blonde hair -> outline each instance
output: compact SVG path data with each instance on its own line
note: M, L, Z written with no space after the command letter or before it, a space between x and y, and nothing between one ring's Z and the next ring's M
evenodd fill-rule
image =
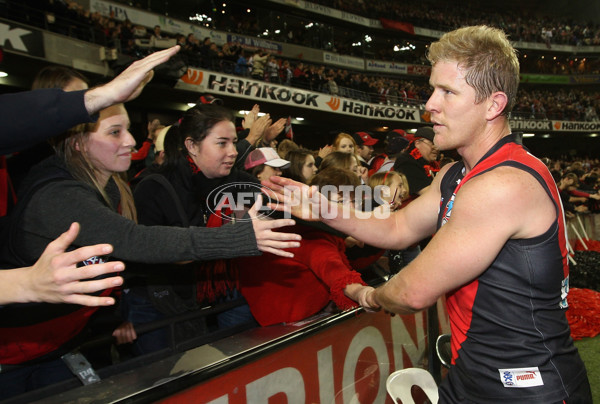
M517 52L509 42L504 32L499 29L482 25L478 26L463 27L445 34L437 41L432 43L427 54L427 58L433 66L440 61L444 62L453 61L457 62L459 66L465 70L465 79L468 85L474 88L476 92L476 103L480 103L497 91L505 92L507 99L507 104L502 114L507 115L515 105L519 81L519 62L517 56Z
M99 124L100 119L98 122L78 125L70 129L62 136L52 139L51 142L57 154L65 163L68 170L74 178L90 186L98 191L102 196L107 205L116 210L119 208L111 205L113 205L104 188L99 182L96 175L98 171L85 151L84 144L88 141L90 133L95 131ZM121 215L126 218L137 222L137 215L131 190L126 180L126 173L114 173L111 177L117 186L120 194L120 201Z
M390 171L386 172L379 172L372 175L368 180L368 185L372 188L383 185L390 186L394 178L398 178L405 189L407 193L403 197L410 194L410 192L407 178L403 173L395 171Z

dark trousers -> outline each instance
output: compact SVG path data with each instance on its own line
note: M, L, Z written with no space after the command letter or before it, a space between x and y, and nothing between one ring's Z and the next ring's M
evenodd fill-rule
M4 399L21 394L75 377L63 361L59 358L51 361L17 368L0 372L0 399Z

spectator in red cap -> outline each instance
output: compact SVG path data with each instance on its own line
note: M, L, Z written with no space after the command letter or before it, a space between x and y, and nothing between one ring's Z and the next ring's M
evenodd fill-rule
M198 98L197 103L198 104L210 104L223 105L224 103L222 99L214 97L213 95L207 94L203 94Z
M359 159L361 165L368 168L369 164L368 163L372 156L374 151L374 145L378 143L378 139L373 138L369 132L355 132L352 136L357 146L355 152Z
M273 175L282 176L282 169L289 167L290 162L281 158L277 153L275 149L266 147L268 148L258 148L252 151L247 157L245 161L244 168L252 175L262 181L267 180Z

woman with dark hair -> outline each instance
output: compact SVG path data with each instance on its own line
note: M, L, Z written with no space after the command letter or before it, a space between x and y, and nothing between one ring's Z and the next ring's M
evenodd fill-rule
M288 151L285 159L289 161L290 165L287 169L283 170L283 176L305 183L308 183L317 173L318 169L315 163L315 158L310 150L302 149Z
M241 208L237 203L242 193L247 193L250 200L261 186L256 178L233 167L237 156L236 144L237 138L231 110L215 104L200 104L186 112L178 125L174 125L166 135L164 143L165 148L164 163L157 170L147 170L145 177L135 187L134 193L139 224L150 225L217 227L230 227L229 223L240 219L232 209ZM129 306L128 320L137 325L217 302L238 297L238 282L237 267L228 259L211 259L175 264L171 260L156 266L156 270L146 270L130 283L130 291L125 297ZM134 349L139 354L157 350L168 346L166 328L147 335L139 336ZM254 321L246 304L217 315L217 325L221 328ZM196 337L205 331L205 322L191 321L176 327L176 338L181 339ZM237 241L231 240L224 246L234 251L238 248ZM227 206L222 208L217 204L224 201Z
M23 184L19 201L11 217L9 245L3 246L8 251L5 257L13 266L29 266L35 262L49 243L57 237L74 222L80 222L80 232L72 248L108 242L115 247L110 256L90 257L81 266L115 260L149 263L225 258L258 254L297 244L280 240L298 239L286 234L271 232L272 228L290 224L290 220L272 221L253 220L217 229L199 227L181 228L161 226L142 226L135 223L136 211L129 187L120 175L129 168L134 139L128 129L130 120L122 103L101 110L97 123L77 126L53 142L58 155L48 158L33 168ZM39 304L5 306L0 321L0 362L3 368L0 374L0 396L4 398L74 376L59 357L75 347L95 308L64 305ZM20 365L11 370L5 371L5 365ZM249 212L255 218L257 208ZM110 295L110 289L101 294Z

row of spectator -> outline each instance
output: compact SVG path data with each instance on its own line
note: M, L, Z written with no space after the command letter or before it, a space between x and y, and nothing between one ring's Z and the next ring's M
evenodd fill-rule
M417 27L433 29L445 32L466 25L484 24L499 27L509 34L511 39L517 41L545 43L549 48L554 44L562 44L575 46L600 45L600 26L591 22L562 18L546 15L538 10L510 9L506 7L502 10L471 2L463 2L459 8L454 3L408 1L400 2L388 0L370 4L363 1L331 0L316 0L312 2L357 15L375 19L384 18L409 23ZM355 53L351 42L345 42L343 37L336 36L337 43L329 43L328 32L314 34L303 28L302 19L287 15L288 20L298 20L287 25L288 31L276 33L273 23L276 19L270 14L271 10L257 6L254 13L246 13L247 5L229 0L227 13L222 14L217 11L210 13L213 28L251 35L263 35L268 32L267 36L278 40L316 47L315 39L324 47L348 54ZM178 10L174 7L165 11L172 15L176 15ZM144 8L143 4L135 3L137 7ZM129 0L123 3L132 4ZM187 15L179 16L186 19Z
M489 25L503 29L513 41L517 41L546 43L549 48L553 44L562 44L575 46L594 45L600 45L600 25L590 22L544 15L542 11L536 9L535 14L523 10L523 8L498 10L496 6L483 9L481 3L471 2L462 2L458 8L455 3L430 1L425 3L421 1L412 0L399 2L392 0L379 1L375 4L357 0L314 0L314 2L322 5L375 19L384 18L410 23L414 26L439 30L446 32L467 25Z
M294 62L259 50L251 53L241 47L239 43L227 43L220 47L206 37L202 43L192 33L187 36L176 35L177 42L184 48L182 54L191 65L285 85L382 104L423 106L430 95L429 86L423 81L404 80L349 71L345 69L328 67L298 61ZM575 121L597 121L600 109L600 99L596 92L570 88L562 88L557 91L551 90L521 88L513 116L522 118L568 120ZM161 28L155 27L155 32Z
M504 30L516 41L535 42L544 42L550 47L552 43L568 44L576 46L600 44L600 27L596 24L561 20L541 15L524 15L522 10L505 10L501 13L494 10L483 10L468 4L460 6L431 4L426 5L413 1L398 3L390 0L366 7L363 2L324 0L317 2L331 7L376 18L383 17L411 23L416 26L431 28L447 31L464 25L485 24L496 26ZM58 1L44 0L28 0L22 4L7 0L6 5L9 17L34 20L45 25L54 25L57 30L65 29L33 15L27 7L51 14L53 19L63 17L75 24L68 29L68 34L79 37L92 39L99 43L111 45L119 38L127 38L146 35L146 28L104 17L97 12L92 13L73 0ZM244 12L247 7L234 1L225 14L215 13L212 19L213 28L225 31L256 36L276 35L275 39L314 47L318 45L310 40L309 30L300 25L300 30L293 24L284 24L287 28L277 34L270 24L272 18L259 19L271 10L264 10L250 14ZM377 57L398 61L398 55L406 55L404 63L425 63L424 54L425 48L410 52L394 52L385 45L372 48ZM341 43L331 43L333 38L321 38L318 46L346 54L354 54L356 49L352 45L354 35L343 35L335 39ZM545 69L556 74L571 74L579 72L579 66L571 69L568 63L562 64L559 69L548 67L546 62ZM584 66L588 73L599 67L595 66ZM533 72L541 66L531 65ZM350 42L344 44L344 36ZM180 16L185 19L190 16Z
M545 157L544 161L550 170L557 184L567 217L573 218L576 213L596 213L600 212L600 197L599 193L600 189L600 161L596 158L592 159L588 158L579 160L566 159L558 159L552 160Z
M571 89L562 88L557 90L536 89L532 90L520 89L518 99L514 109L513 116L517 117L537 119L548 119L574 121L599 121L598 111L600 111L600 96L597 92L591 91L587 92L579 89Z
M229 43L219 46L206 37L202 42L192 34L186 36L180 35L173 36L183 49L181 54L189 65L230 73L321 92L377 103L393 105L410 105L423 106L429 95L429 87L424 81L399 79L350 71L279 58L261 51L253 52L244 48L238 43ZM59 2L44 0L28 0L25 4L78 23L65 32L64 25L55 24L55 28L62 27L62 33L88 40L94 38L119 49L124 53L137 57L145 56L151 49L137 47L135 39L164 39L170 37L157 26L152 29L133 25L129 20L121 21L95 13L91 13L74 0ZM596 121L600 112L600 101L593 92L573 89L555 91L522 89L513 116L524 118ZM348 3L342 2L339 7L350 7ZM26 18L33 18L31 13Z

